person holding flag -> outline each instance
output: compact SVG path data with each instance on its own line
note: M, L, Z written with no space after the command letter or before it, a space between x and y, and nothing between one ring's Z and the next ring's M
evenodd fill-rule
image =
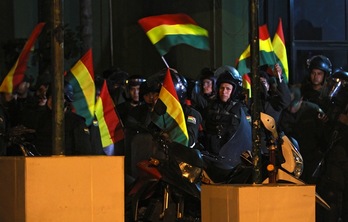
M268 65L266 65L259 67L259 71L261 87L262 113L263 112L273 117L277 124L282 111L290 105L291 101L291 96L289 88L287 84L283 78L283 74L281 66L278 63L274 65L274 69L272 70L269 69ZM251 80L251 73L249 73L250 78ZM251 107L251 103L249 106Z
M193 149L198 143L199 129L202 122L202 116L197 110L186 104L188 84L186 78L174 69L168 68L170 69L162 70L159 74L159 78L164 78L158 100L154 108L154 112L152 114L152 121L155 125L168 134L171 141L178 142Z

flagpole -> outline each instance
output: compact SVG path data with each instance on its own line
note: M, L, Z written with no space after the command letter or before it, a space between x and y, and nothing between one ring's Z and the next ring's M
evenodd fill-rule
M258 0L250 0L250 18L249 24L250 34L250 47L251 65L252 81L251 79L252 87L251 85L252 98L253 98L252 102L253 104L251 112L252 114L252 138L253 170L253 184L262 184L261 165L261 138L261 126L260 113L262 104L260 94L261 91L260 86L260 81L258 69L259 65L259 29L258 12L259 4Z
M63 99L64 89L63 83L64 79L63 77L64 69L64 28L63 21L62 0L54 0L52 4L52 11L53 29L51 37L52 41L53 60L52 63L54 83L53 94L53 120L52 118L53 126L53 149L52 151L53 155L65 155L64 140L65 137L64 132L64 103Z
M167 68L169 68L169 66L167 62L163 56L161 56L161 57Z

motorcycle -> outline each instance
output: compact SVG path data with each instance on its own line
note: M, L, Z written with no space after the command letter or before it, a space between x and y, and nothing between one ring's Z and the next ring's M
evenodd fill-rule
M200 221L200 186L202 183L207 184L252 184L253 164L253 158L250 149L246 148L243 152L242 148L235 149L235 152L227 151L220 155L215 155L196 149L191 149L176 143L168 143L163 134L157 137L158 144L157 149L161 151L159 156L157 151L149 160L144 160L138 163L138 167L143 174L136 180L127 196L130 200L131 212L131 221ZM273 118L265 113L260 114L262 125L265 131L269 153L261 155L262 162L261 171L263 184L270 183L288 183L301 185L306 184L299 179L303 169L303 160L296 142L285 135L278 132ZM330 206L316 193L316 202L326 209L330 209Z
M154 154L148 159L142 160L137 164L139 175L136 179L127 193L126 200L127 204L126 209L126 221L200 221L200 185L201 183L200 178L204 162L199 150L190 148L175 142L168 141L167 135L159 132L152 136L156 143Z
M24 157L33 156L41 156L41 155L38 151L33 143L29 142L33 136L35 132L35 130L20 125L12 128L10 130L8 137L9 142L6 149L6 155L9 156L26 156Z
M274 118L264 113L260 113L260 117L262 124L262 126L265 130L266 145L267 145L269 152L261 155L262 162L261 166L262 184L273 183L288 183L300 185L304 185L306 183L299 179L303 170L303 159L299 151L299 147L297 143L293 138L289 138L285 135L278 132L275 123ZM220 161L229 157L213 156L209 154L203 154L203 159L209 162L211 168L209 171L205 170L203 172L202 181L207 184L214 184L218 183L231 184L252 184L253 164L253 157L249 149L240 154L241 160L238 165L229 164L229 161ZM316 202L321 206L328 210L331 208L328 203L316 193ZM219 175L215 174L219 171Z

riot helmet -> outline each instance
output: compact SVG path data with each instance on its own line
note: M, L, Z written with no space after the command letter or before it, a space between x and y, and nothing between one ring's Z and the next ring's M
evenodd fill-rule
M175 89L179 100L181 104L184 104L187 98L188 83L186 79L183 75L179 74L178 71L172 68L169 68L171 76L173 83ZM166 68L162 70L154 75L153 75L151 79L155 78L156 79L162 84L163 84L164 78L166 74L167 70L167 68Z
M242 78L239 73L234 67L225 65L218 68L214 74L216 78L217 76L216 88L219 89L221 84L224 83L228 83L232 85L233 87L232 93L231 94L231 98L232 100L236 100L240 95L243 90L242 83Z
M110 89L114 89L119 87L121 86L125 86L127 80L129 76L129 74L119 68L112 67L112 68L107 70L103 72L103 77L106 79Z
M216 77L214 75L214 71L211 69L206 67L202 69L200 73L200 78L201 90L203 90L202 87L203 89L203 84L204 80L208 79L209 80L212 82L212 93L214 94L216 91L215 87L216 83Z
M68 102L73 102L74 100L74 95L73 91L74 93L73 87L69 82L65 80L64 83L64 99Z
M143 76L139 75L132 75L127 79L126 84L129 87L136 86L140 86L142 82L145 82L146 80Z
M342 69L339 69L335 70L328 82L329 95L328 93L328 95L331 101L341 100L344 99L348 101L348 72Z
M318 69L322 70L325 74L325 77L323 78L327 78L331 75L332 71L332 64L330 60L326 56L320 55L316 55L308 59L307 60L307 67L310 73L313 69Z
M183 104L187 98L187 93L188 83L185 77L184 76L177 73L173 73L175 74L171 74L171 75L173 82L175 90L176 90L179 101Z
M161 85L158 81L151 79L147 79L147 81L145 81L140 84L139 97L142 98L143 98L143 96L149 93L159 93Z

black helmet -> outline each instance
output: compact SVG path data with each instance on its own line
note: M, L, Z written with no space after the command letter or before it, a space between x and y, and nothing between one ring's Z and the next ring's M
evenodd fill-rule
M188 83L185 77L177 73L171 71L171 76L173 81L174 87L176 91L179 101L183 104L187 98L187 93Z
M135 86L140 86L142 82L145 82L146 80L143 76L139 75L132 75L127 79L126 83L128 87Z
M208 79L212 81L213 91L214 92L215 92L216 78L214 75L214 70L213 70L209 68L206 67L202 69L200 73L200 81L202 85L204 79Z
M69 102L73 102L74 100L73 86L67 81L65 79L64 84L64 96L65 100Z
M186 79L183 75L179 74L178 71L172 68L169 68L174 87L176 91L178 98L182 104L186 102L185 101L187 97L188 83ZM167 71L167 68L164 69L163 69L157 73L150 77L148 81L155 79L161 83L162 85Z
M342 69L337 69L332 75L330 79L330 81L328 81L329 94L329 98L332 100L336 97L344 97L348 99L348 72Z
M140 84L139 97L142 99L144 95L146 95L148 93L159 93L161 85L158 81L148 80L146 81L145 81Z
M128 80L129 75L128 73L124 71L119 68L112 67L112 68L107 70L103 72L103 77L107 79L108 83L111 85L125 85L127 78Z
M242 78L239 73L234 67L225 65L220 67L215 71L214 75L217 77L216 87L218 90L222 82L223 83L228 83L232 85L233 87L233 89L231 95L231 99L235 99L239 97L241 92L243 91L242 82Z
M332 64L330 60L325 56L321 55L316 55L307 60L307 67L309 71L313 70L314 69L319 69L325 72L325 78L329 77L331 75L332 71Z

